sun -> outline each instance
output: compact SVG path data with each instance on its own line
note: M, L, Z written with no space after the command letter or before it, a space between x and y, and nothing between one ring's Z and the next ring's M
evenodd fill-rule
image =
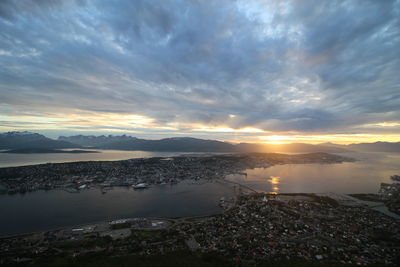
M260 137L261 141L262 139L264 143L271 144L284 144L289 143L294 139L288 136L278 135L272 135L270 136L264 136Z

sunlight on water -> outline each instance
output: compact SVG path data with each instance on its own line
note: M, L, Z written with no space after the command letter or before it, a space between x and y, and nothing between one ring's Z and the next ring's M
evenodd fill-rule
M204 215L219 212L218 202L221 196L226 196L233 194L232 185L221 183L211 183L197 184L192 181L187 181L174 186L157 186L140 192L123 188L115 188L104 195L99 190L91 189L79 194L71 194L64 191L41 191L19 195L0 195L0 208L2 215L0 222L0 235L13 234L40 230L101 220L129 217L170 217ZM250 169L235 175L229 175L225 179L245 185L255 190L270 193L314 193L325 192L348 193L377 193L381 182L391 182L389 176L395 174L400 174L400 154L378 153L354 153L350 155L359 161L339 164L296 164L278 165L267 168ZM134 152L113 153L111 150L108 155L102 154L103 160L124 156L132 157ZM162 154L139 152L135 155L172 156L171 152Z
M396 174L400 174L400 154L380 153L351 153L344 155L355 158L359 161L336 164L295 164L277 165L267 168L263 168L249 169L245 171L247 176L237 174L228 176L226 179L243 184L257 191L277 193L309 193L330 192L343 193L347 194L352 193L377 193L382 182L391 182L389 176Z
M278 176L270 176L268 179L272 186L272 193L279 193L279 191L280 177Z

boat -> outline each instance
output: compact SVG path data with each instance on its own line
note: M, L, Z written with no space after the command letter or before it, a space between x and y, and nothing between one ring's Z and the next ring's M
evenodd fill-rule
M148 185L145 183L138 183L140 184L133 185L131 186L135 189L143 189L148 188Z
M86 186L88 185L84 184L80 186L79 185L78 189L82 190L88 187Z

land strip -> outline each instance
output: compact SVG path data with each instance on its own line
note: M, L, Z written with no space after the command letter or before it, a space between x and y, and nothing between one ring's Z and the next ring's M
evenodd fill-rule
M75 192L93 186L97 186L106 189L113 186L133 186L137 188L144 188L156 184L173 184L186 179L207 181L221 179L230 174L242 172L247 169L262 167L267 167L278 164L293 164L322 163L327 164L353 161L353 159L326 153L316 153L291 155L272 153L252 153L250 154L241 154L202 156L183 156L168 158L147 158L116 161L98 161L63 163L53 163L27 166L0 168L0 193L6 193L10 194L23 193L39 190L64 189L70 192Z

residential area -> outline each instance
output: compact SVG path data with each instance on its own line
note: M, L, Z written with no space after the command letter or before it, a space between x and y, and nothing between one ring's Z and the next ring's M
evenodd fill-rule
M42 258L51 259L63 258L79 260L86 255L106 254L115 257L123 257L127 255L136 255L144 257L167 254L174 252L199 253L203 255L219 255L233 263L253 265L264 262L295 261L365 265L397 265L400 261L400 225L399 221L363 206L344 205L332 198L311 194L282 194L244 193L234 198L221 198L225 211L219 215L201 217L166 219L135 218L92 224L77 227L0 239L0 263L5 264L24 262L38 263Z

